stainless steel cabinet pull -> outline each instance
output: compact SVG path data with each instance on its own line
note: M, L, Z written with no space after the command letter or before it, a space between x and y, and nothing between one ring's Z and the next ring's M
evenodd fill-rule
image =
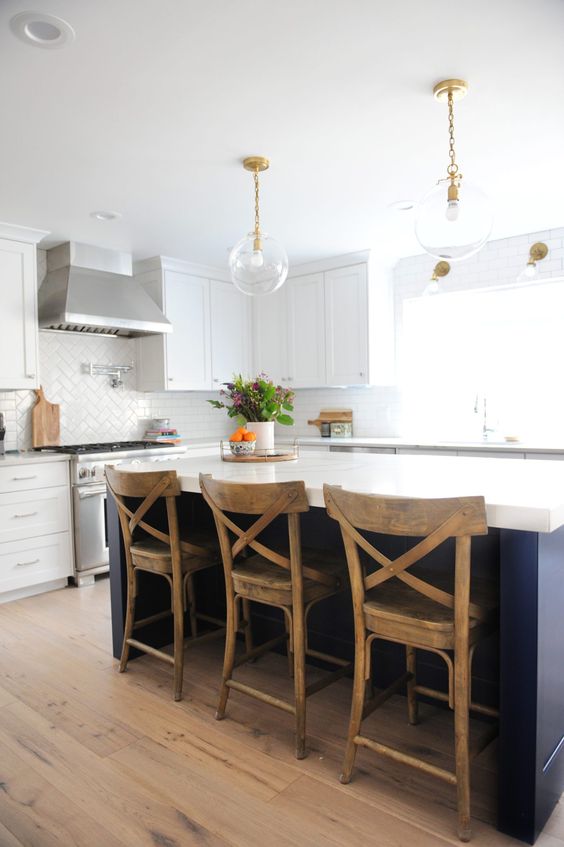
M29 480L37 478L37 475L31 475L27 476L18 476L12 477L13 481L20 481Z
M40 562L40 561L39 557L37 559L25 562L17 562L16 565L19 566L23 566L32 565Z
M13 515L14 518L25 518L34 516L38 514L38 513L39 512L35 511L30 513L16 514Z
M106 488L102 489L98 489L95 491L89 492L85 492L79 491L79 500L94 498L93 497L106 497Z

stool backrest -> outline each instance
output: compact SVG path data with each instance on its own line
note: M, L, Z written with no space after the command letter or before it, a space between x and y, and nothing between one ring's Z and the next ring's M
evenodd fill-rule
M180 545L176 504L176 498L181 493L176 471L135 472L121 471L114 466L108 465L105 469L107 487L117 505L128 566L131 566L129 549L134 540L135 530L140 529L170 547L174 553L180 550ZM166 505L168 525L168 533L162 531L144 520L152 507L162 497L166 498ZM126 504L126 499L138 499L142 501L134 511ZM174 557L179 559L179 555Z
M294 481L278 483L262 483L242 484L214 480L211 476L200 474L200 486L204 499L212 509L220 543L226 578L229 583L234 559L248 547L274 564L291 572L293 581L302 579L302 574L319 582L333 584L334 580L316 569L302 566L301 553L300 514L309 510L304 481ZM257 540L279 515L287 515L290 558ZM248 529L241 529L227 513L235 514L260 515L258 519ZM229 531L235 536L235 543L231 543Z
M324 494L328 515L339 522L348 563L355 610L362 606L367 591L392 578L397 578L421 594L447 607L457 610L462 617L469 615L481 619L486 616L486 611L469 601L471 536L488 534L484 498L480 496L436 499L419 499L363 494L344 490L338 486L324 485ZM407 570L449 538L456 538L455 559L455 590L453 595ZM389 559L360 533L359 529L380 534L422 537L420 541L393 561ZM380 567L366 576L359 556L359 547Z

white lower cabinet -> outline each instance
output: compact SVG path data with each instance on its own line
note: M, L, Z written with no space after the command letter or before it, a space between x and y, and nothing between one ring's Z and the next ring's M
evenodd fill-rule
M0 468L0 603L14 598L13 592L19 592L18 597L27 593L36 593L44 583L47 588L63 583L73 572L73 560L71 522L70 488L67 462L54 463L26 463L10 465Z
M0 544L0 602L2 602L2 593L63 579L72 575L70 551L70 533L58 533L33 538Z

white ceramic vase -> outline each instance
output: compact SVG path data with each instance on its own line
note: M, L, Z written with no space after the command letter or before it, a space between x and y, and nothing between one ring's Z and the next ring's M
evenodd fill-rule
M255 432L256 436L256 450L265 450L274 448L274 421L265 421L261 422L248 422L246 426L247 430Z

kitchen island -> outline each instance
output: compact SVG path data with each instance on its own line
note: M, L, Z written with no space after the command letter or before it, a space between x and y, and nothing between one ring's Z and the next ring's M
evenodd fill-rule
M183 495L180 510L187 522L210 519L199 492L198 473L244 483L274 482L303 479L311 509L303 518L303 541L310 546L326 547L339 544L338 528L325 514L322 487L326 482L362 492L415 497L485 496L490 533L473 543L473 567L487 569L500 577L500 627L499 666L488 659L474 684L475 699L491 696L492 687L499 696L500 715L498 829L533 844L564 789L564 465L560 462L414 456L304 453L295 462L248 464L223 463L217 455L182 459L159 466L177 470ZM125 568L115 507L108 503L114 655L120 655L125 603ZM324 620L316 617L312 624L328 649L352 655L352 631L347 628L346 595L339 599L342 609L332 608ZM130 470L154 470L154 466L140 464ZM336 644L334 631L344 632L346 637ZM153 632L157 643L164 633ZM492 686L492 663L496 679Z

